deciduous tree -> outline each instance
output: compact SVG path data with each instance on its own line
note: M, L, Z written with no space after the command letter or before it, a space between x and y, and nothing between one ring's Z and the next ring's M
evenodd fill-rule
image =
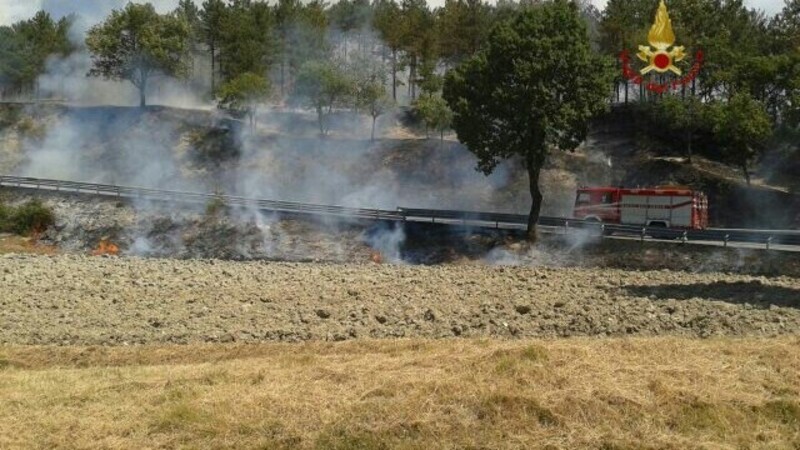
M605 108L611 85L609 64L593 53L587 34L586 26L575 4L562 0L555 1L524 9L513 20L498 24L491 32L484 50L447 74L443 94L454 113L453 126L459 138L478 158L478 168L489 175L502 159L520 158L528 173L532 202L528 223L528 238L536 240L536 227L543 198L539 186L539 174L550 149L554 147L565 150L575 149L585 137L588 119Z
M251 128L255 128L257 111L258 106L266 102L269 96L271 87L268 79L263 76L248 72L240 75L222 85L219 95L220 99L219 103L221 107L242 111L248 117Z
M109 79L130 81L140 92L140 107L146 106L146 93L149 80L153 77L162 74L179 77L185 76L188 70L187 57L189 31L187 23L173 15L159 15L151 4L139 4L129 3L124 9L114 10L106 20L90 29L86 39L87 46L92 54L92 67L89 74L93 76L101 76Z
M714 106L713 113L714 129L725 152L726 159L740 168L748 185L752 182L749 170L749 166L758 154L764 150L764 145L772 130L772 126L769 117L761 103L755 100L748 93L735 93L729 101L719 102Z
M330 124L328 119L334 107L342 103L353 93L354 87L352 81L341 68L329 61L309 61L302 66L297 76L294 92L295 97L316 111L320 133L324 135L328 133Z

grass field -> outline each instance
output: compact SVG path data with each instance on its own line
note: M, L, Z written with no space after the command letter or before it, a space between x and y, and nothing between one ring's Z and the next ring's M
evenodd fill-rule
M538 448L653 449L720 448L791 449L800 446L800 338L796 337L699 340L671 338L524 340L434 340L354 341L338 343L116 347L0 347L0 448L308 448L319 449Z

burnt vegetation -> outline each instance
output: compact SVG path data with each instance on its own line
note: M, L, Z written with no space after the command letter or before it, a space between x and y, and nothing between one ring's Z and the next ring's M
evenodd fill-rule
M343 0L333 3L281 0L277 2L209 0L200 4L182 0L174 11L162 12L147 4L130 4L109 14L81 39L71 38L75 17L57 18L42 11L30 19L0 28L0 96L9 101L69 97L63 88L42 85L52 62L83 54L91 55L91 65L84 73L132 84L142 107L173 80L205 100L210 100L256 131L263 106L291 106L315 111L318 133L324 139L336 134L337 118L346 112L373 123L362 139L381 139L374 126L395 106L410 110L418 131L442 140L453 129L469 151L476 154L481 170L490 171L499 160L516 155L511 162L528 172L532 221L539 214L541 193L539 171L548 164L550 148L573 149L587 134L586 120L593 115L609 120L630 121L622 116L601 112L604 106L627 109L638 132L628 146L656 157L676 157L679 165L659 177L615 177L614 183L681 183L719 192L723 211L736 206L722 198L739 195L735 188L709 187L705 180L675 176L691 165L702 169L706 160L730 168L729 181L797 194L800 157L798 100L800 81L800 9L794 0L772 17L738 2L673 0L668 3L677 45L704 52L704 65L697 79L673 91L657 94L625 80L612 64L619 52L643 44L657 6L654 2L610 1L602 12L586 2L504 2L494 5L481 1L453 0L434 8L419 0ZM237 145L220 129L198 136L195 156L199 164L217 164L237 158ZM528 120L518 115L535 96L536 86L542 86L542 99L559 91L557 104L537 112ZM501 60L512 53L517 48L522 56L538 52L520 73L509 72ZM526 144L517 149L480 132L478 125L492 118L500 134ZM555 84L548 63L573 65ZM485 77L471 76L465 85L460 75L482 73L482 61L492 61ZM575 47L567 50L546 40L568 37ZM765 225L788 226L795 218L783 217ZM491 79L518 81L491 90ZM13 112L0 118L0 127L7 127ZM690 58L677 64L685 72L690 71ZM796 211L796 196L786 200ZM586 102L568 102L571 94ZM738 216L751 216L747 211L737 210ZM498 98L480 97L490 91ZM524 87L516 93L508 85Z

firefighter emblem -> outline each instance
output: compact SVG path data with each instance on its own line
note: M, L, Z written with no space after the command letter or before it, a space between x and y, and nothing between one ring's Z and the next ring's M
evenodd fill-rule
M685 55L683 46L673 46L675 41L675 37L665 3L661 0L655 17L655 21L648 33L648 38L649 46L640 45L637 55L640 59L649 64L639 71L642 75L646 74L653 70L659 73L670 71L677 75L681 75L681 70L673 63L683 60Z
M627 49L623 50L619 57L622 64L623 78L638 85L643 85L647 90L658 93L662 93L680 86L685 86L695 80L701 68L703 61L703 52L698 49L695 54L693 63L686 74L675 64L686 59L685 47L674 45L676 40L671 21L664 0L660 0L655 16L655 20L648 33L648 45L639 45L637 57L647 65L638 71L631 67L629 54ZM663 78L652 78L652 72L659 74L669 72L674 76Z

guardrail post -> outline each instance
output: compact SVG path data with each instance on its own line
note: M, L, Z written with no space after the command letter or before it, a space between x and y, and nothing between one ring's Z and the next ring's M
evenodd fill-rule
M640 242L643 243L646 235L646 227L643 227L641 230L640 239L641 237Z
M724 239L724 247L726 248L728 245L729 240L730 236L729 234L725 234Z
M496 229L499 229L499 221L500 220L496 221Z
M688 240L688 231L684 230L681 239L682 239L682 243L686 243Z
M601 224L600 229L600 235L601 237L605 235L605 224Z
M773 239L773 236L769 236L766 241L766 250L768 250L770 249L770 245Z
M569 233L569 222L567 219L565 222L565 235Z

